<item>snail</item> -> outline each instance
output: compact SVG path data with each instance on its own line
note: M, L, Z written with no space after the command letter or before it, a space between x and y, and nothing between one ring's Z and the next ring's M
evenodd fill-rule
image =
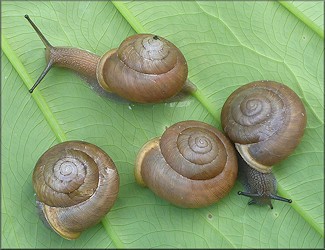
M276 193L276 180L272 172L272 166L280 162L289 156L299 144L304 132L306 125L306 111L302 102L295 92L284 84L272 81L255 81L240 87L231 94L223 105L221 113L221 121L223 130L234 144L243 161L239 160L239 176L242 175L245 182L246 192L238 192L238 194L253 198L248 204L257 204L262 205L266 204L273 208L271 201L273 199L291 203L292 200L278 196Z
M173 97L182 91L187 92L191 92L195 90L195 86L187 79L188 69L186 59L179 49L171 42L159 36L150 34L139 34L128 37L120 44L119 48L110 50L101 57L87 51L76 48L66 47L55 47L51 45L29 17L30 16L24 15L39 36L46 48L46 55L47 65L42 73L34 85L29 91L32 92L53 66L65 67L71 69L96 82L95 89L99 89L100 92L107 92L114 93L130 101L141 103L156 103L164 101Z
M165 130L162 136L149 140L140 150L137 156L135 166L135 178L137 183L143 186L147 186L158 196L177 206L191 208L204 207L216 202L228 194L234 185L237 177L237 164L236 151L231 143L220 131L208 124L198 121L182 121L171 126Z
M69 239L75 239L79 237L82 231L96 224L106 215L113 205L117 197L119 188L119 176L116 168L111 158L100 148L90 143L79 141L68 141L56 145L47 150L38 160L34 169L32 179L37 201L37 206L43 222L64 238Z

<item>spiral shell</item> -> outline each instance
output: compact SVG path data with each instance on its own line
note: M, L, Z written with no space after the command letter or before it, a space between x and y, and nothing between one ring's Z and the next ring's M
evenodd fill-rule
M111 158L102 150L98 147L89 143L78 141L71 141L61 143L52 147L43 154L38 161L34 169L33 176L33 184L37 198L39 207L49 225L59 234L63 237L69 239L74 239L79 237L80 233L87 228L97 224L113 205L117 197L119 186L119 178L117 170Z
M47 65L35 83L28 92L32 93L34 90L53 66L57 66L67 68L75 71L84 76L84 77L96 92L107 97L111 97L115 94L128 100L141 103L156 103L164 101L174 101L196 91L196 86L187 80L188 68L187 63L181 51L173 44L167 40L156 35L148 34L138 34L129 37L122 42L118 49L114 49L110 50L100 57L88 51L76 48L64 47L56 47L52 46L28 15L24 15L38 35L45 46L45 50ZM106 92L114 92L112 95Z
M246 162L252 167L264 173L270 172L272 166L287 157L298 145L306 127L306 111L302 102L295 92L283 84L272 81L256 81L245 85L239 88L230 95L222 108L221 117L222 126L225 132L234 143L238 151Z
M102 56L97 68L97 78L101 86L106 90L117 94L131 101L143 103L157 102L162 101L175 95L181 90L184 85L187 78L188 70L187 63L183 55L177 47L166 39L150 34L138 34L129 37L122 42L118 49L111 50Z
M201 207L209 205L217 201L226 195L230 191L234 184L237 176L237 160L233 146L223 134L212 126L202 122L196 121L184 121L175 124L168 128L160 138L155 138L145 144L140 151L137 157L135 171L135 177L138 183L144 186L148 186L152 191L162 198L167 200L173 204L183 207Z

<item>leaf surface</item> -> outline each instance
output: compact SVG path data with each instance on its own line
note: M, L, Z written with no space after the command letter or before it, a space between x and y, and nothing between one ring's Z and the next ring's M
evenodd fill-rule
M324 164L323 157L324 135L324 94L323 2L286 2L219 2L207 1L111 2L3 1L1 17L2 28L1 111L2 138L1 142L2 214L2 248L78 248L153 247L270 248L324 248ZM274 168L280 194L294 200L291 205L275 202L273 211L267 207L247 206L248 198L236 196L237 191L243 188L238 182L229 195L216 204L200 209L183 209L171 205L135 183L133 172L134 161L138 151L147 140L162 134L166 127L183 120L200 120L220 128L220 114L222 106L229 94L244 83L263 79L273 80L285 83L297 93L305 104L308 119L306 131L301 143L291 156ZM97 94L78 76L67 70L54 67L31 96L27 90L45 67L44 46L25 19L23 14L28 14L54 46L74 46L101 54L109 49L117 47L122 40L135 33L153 33L165 37L179 47L186 57L189 67L189 79L199 88L195 94L180 102L151 105L134 104L118 99L108 99ZM118 168L121 180L118 200L100 224L87 230L76 241L66 241L45 227L37 215L31 177L36 160L50 147L64 140L86 140L101 147L111 156Z

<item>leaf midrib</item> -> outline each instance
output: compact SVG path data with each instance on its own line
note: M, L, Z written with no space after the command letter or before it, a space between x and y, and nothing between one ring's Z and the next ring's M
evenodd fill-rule
M37 88L31 95L37 104L39 108L44 115L46 120L60 143L67 140L66 134L61 127L58 121L55 117L52 111L43 97L41 93ZM25 67L20 60L16 53L11 47L3 34L1 34L1 43L2 49L4 53L23 81L28 88L31 88L33 85L33 81L30 76Z
M67 137L44 98L39 90L36 88L32 96L37 104L51 128L57 139L60 142L66 141ZM2 50L25 84L29 88L33 85L33 81L26 69L15 52L11 47L3 34L1 34ZM117 9L137 33L147 33L143 26L122 2L112 2ZM323 39L324 37L324 33L319 31L316 25L315 26L305 23L308 18L301 13L294 12L296 8L291 4L280 1L278 2L287 8L287 9L301 20ZM214 110L213 105L207 101L203 94L198 90L194 95L218 123L220 123L219 117ZM320 225L308 216L307 222L320 234L324 237L324 232ZM117 238L118 236L115 231L113 234L112 240L115 246L120 246L124 244ZM306 215L300 206L292 206L296 211L299 214L306 220ZM103 221L104 227L109 235L111 236L113 229L108 223ZM280 191L281 187L279 187Z
M117 1L111 1L117 9L135 31L137 33L148 33L144 27L125 5L123 2ZM314 31L318 35L323 39L324 37L324 32L315 24L307 17L295 7L291 3L279 1L282 5ZM201 93L199 89L192 95L200 102L216 121L220 124L220 120L219 117L215 111L212 104L208 102L202 93ZM299 206L295 204L293 207L297 213L305 219L320 235L324 236L324 231L320 225L318 225L316 221L308 215L306 211L305 211ZM278 183L279 195L285 190ZM314 113L319 120L313 109L311 109Z
M282 6L286 8L286 9L300 20L307 26L312 30L322 39L324 39L324 32L321 27L320 27L302 12L296 7L291 3L288 1L278 1Z

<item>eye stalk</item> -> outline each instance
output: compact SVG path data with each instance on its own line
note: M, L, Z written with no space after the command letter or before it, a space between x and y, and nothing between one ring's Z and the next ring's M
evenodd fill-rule
M35 24L29 17L27 14L24 17L26 18L33 28L38 35L45 46L46 48L46 54L50 53L50 51L54 48L44 36ZM53 60L49 60L45 68L37 80L29 91L31 93L33 93L34 90L50 70L53 64Z
M273 166L284 160L293 152L300 142L305 130L307 119L305 107L300 99L294 91L284 84L273 81L262 80L249 83L242 86L235 90L227 99L222 108L221 115L221 121L223 129L231 141L234 143L238 153L239 169L239 176L246 190L238 192L238 194L252 198L249 204L266 204L273 208L271 200L277 200L289 203L293 201L277 195L277 185L275 177L272 173Z
M244 186L245 191L237 191L238 195L241 195L252 198L248 203L250 205L254 204L261 205L268 205L273 210L272 200L276 200L285 202L292 203L292 200L277 195L277 182L275 176L271 172L267 173L263 173L249 166L237 152L238 162L239 179Z
M246 192L238 191L238 195L241 195L252 198L252 200L248 202L249 205L256 204L268 204L272 210L273 208L273 206L271 202L271 199L277 200L289 203L292 203L292 200L277 195L271 194L268 196L260 196L260 194L254 194Z
M184 97L196 91L196 87L187 79L188 73L188 66L185 58L181 51L171 42L161 37L151 34L136 34L125 39L118 48L108 50L103 56L99 56L85 50L71 47L56 47L51 45L28 15L24 15L45 45L45 51L47 64L43 71L29 92L32 93L53 66L68 68L84 76L93 87L100 95L106 92L115 94L129 101L141 103L156 103L168 101L177 100L177 96Z

